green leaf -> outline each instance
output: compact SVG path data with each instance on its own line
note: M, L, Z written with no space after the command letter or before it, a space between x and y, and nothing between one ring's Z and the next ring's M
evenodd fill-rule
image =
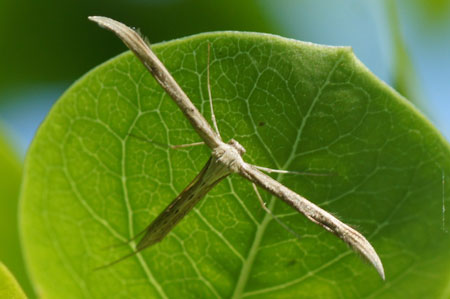
M26 273L19 240L18 217L18 203L22 170L22 165L17 155L11 146L6 134L4 132L0 122L0 245L0 261L4 262L7 266L14 274L24 288L28 293L32 293L31 285Z
M264 194L266 200L280 218L303 237L297 240L262 210L249 182L235 175L220 183L161 243L104 270L93 270L131 252L134 246L110 247L133 237L150 223L195 176L211 155L205 146L170 151L164 144L184 144L199 141L198 137L175 105L131 53L125 53L90 72L67 91L53 108L39 130L27 155L23 191L22 224L26 255L37 288L45 298L89 297L94 298L123 297L212 298L216 297L275 298L359 298L368 296L388 298L428 297L447 298L449 294L450 260L449 212L442 209L448 204L449 184L443 182L443 177L450 177L450 149L439 133L412 105L368 71L348 48L322 46L261 34L228 32L204 34L153 46L156 52L206 118L210 118L206 81L207 43L211 44L211 83L215 112L223 139L236 138L247 150L245 161L266 167L331 174L327 176L274 175L279 181L357 228L373 243L385 266L386 282L382 281L372 267L364 262L341 241L294 211L278 199ZM145 142L135 136L151 139L154 143Z
M27 298L26 297L23 291L20 287L15 278L4 264L0 262L0 298L17 299Z

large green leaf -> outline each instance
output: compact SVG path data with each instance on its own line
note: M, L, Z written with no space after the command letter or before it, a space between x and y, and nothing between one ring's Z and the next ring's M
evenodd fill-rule
M18 216L18 203L22 170L22 166L17 154L11 145L9 139L2 128L2 124L0 122L0 245L0 262L3 262L14 274L28 294L32 292L31 286L26 273L22 255L21 247L19 241Z
M155 51L204 115L210 117L206 83L207 43L211 44L211 85L218 124L224 139L236 138L247 150L246 161L267 167L332 174L328 176L275 175L278 180L358 229L368 237L380 255L386 269L386 282L382 281L372 267L365 263L340 240L295 212L276 198L264 196L276 214L303 237L297 240L262 210L249 182L238 176L232 176L219 184L177 228L162 242L116 265L97 271L93 269L131 252L135 246L109 247L131 238L146 227L196 175L211 154L205 146L171 151L163 144L182 144L200 141L180 111L131 53L126 53L93 70L67 91L53 108L37 134L27 156L23 192L22 225L28 263L40 295L46 298L113 297L143 297L197 298L212 297L291 298L295 297L358 298L367 296L400 298L415 297L448 297L450 276L449 225L442 210L448 202L443 192L450 194L449 184L443 184L443 176L450 176L449 146L427 120L403 98L368 71L354 56L349 48L320 46L262 34L240 33L214 33L199 35L154 46ZM148 143L133 135L151 139L158 143Z
M8 269L4 264L0 262L0 298L17 299L25 299L26 297L23 291L22 290L14 277Z

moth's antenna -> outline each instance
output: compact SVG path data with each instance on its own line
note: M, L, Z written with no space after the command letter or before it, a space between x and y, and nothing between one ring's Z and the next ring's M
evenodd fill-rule
M218 127L214 111L213 106L211 89L210 80L210 47L211 49L210 43L208 43L208 47L207 64L207 87L209 100L211 113L211 117L213 124L215 130L220 139L222 140Z
M187 144L173 145L169 145L154 141L150 139L130 133L129 136L133 137L142 141L154 144L165 147L168 147L172 149L177 149L190 147L202 145L206 145L205 144L204 142L196 142Z
M283 170L279 170L265 167L254 165L253 164L254 167L267 173L273 173L290 174L299 175L318 176L331 176L336 175L333 173L323 173L305 172L297 171Z

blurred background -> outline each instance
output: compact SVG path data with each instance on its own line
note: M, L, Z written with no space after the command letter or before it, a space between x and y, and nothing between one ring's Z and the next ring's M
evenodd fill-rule
M100 1L20 0L14 1L0 0L0 121L0 245L0 258L12 271L28 294L32 295L31 285L26 277L19 246L17 223L17 200L20 187L20 178L25 154L36 130L55 101L71 84L90 69L125 50L125 46L116 38L87 20L88 15L102 15L112 17L129 25L137 27L154 43L208 31L231 30L266 32L300 40L323 44L351 46L360 60L379 77L408 98L433 122L446 138L450 139L450 0L277 0L134 0Z

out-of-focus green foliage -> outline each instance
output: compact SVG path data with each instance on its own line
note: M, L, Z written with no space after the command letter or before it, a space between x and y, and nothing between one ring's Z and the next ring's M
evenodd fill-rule
M413 3L420 6L425 13L430 24L435 24L433 23L440 22L444 18L448 17L450 12L450 0L403 0L405 1Z
M5 299L25 299L27 298L24 293L20 286L12 274L4 264L0 262L0 298Z
M425 109L425 105L423 95L422 95L419 82L415 68L411 59L410 53L406 44L403 36L399 18L397 5L396 1L389 0L385 0L386 13L392 40L393 64L392 84L396 90L423 110Z
M42 1L24 0L19 3L14 1L0 1L0 34L2 41L0 60L0 89L8 85L22 83L29 81L37 82L73 80L93 66L116 54L122 47L99 32L86 18L90 15L106 15L123 21L131 25L136 24L150 29L148 32L150 41L159 41L207 31L220 30L235 30L273 32L273 27L263 13L256 0L213 0L161 1L70 1L48 0Z
M18 219L18 203L22 166L16 154L13 149L6 140L5 135L0 126L0 245L0 261L7 265L28 293L31 292L31 286L24 267L19 240Z

